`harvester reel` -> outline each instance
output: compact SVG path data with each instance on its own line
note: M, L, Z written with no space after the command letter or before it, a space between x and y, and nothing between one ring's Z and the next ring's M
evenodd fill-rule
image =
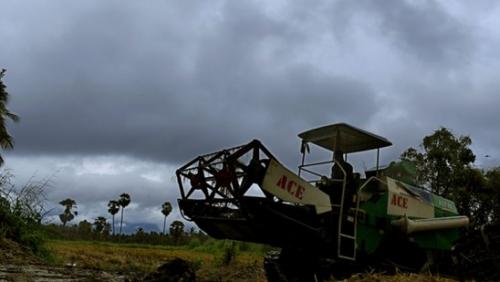
M177 171L178 180L182 188L181 192L183 199L188 199L192 197L194 192L198 190L202 192L206 200L210 202L231 202L237 204L238 200L248 191L253 184L261 184L263 180L270 158L274 157L259 141L255 140L245 145L198 157ZM189 180L190 188L185 194L181 179L183 177ZM264 192L269 199L273 196Z

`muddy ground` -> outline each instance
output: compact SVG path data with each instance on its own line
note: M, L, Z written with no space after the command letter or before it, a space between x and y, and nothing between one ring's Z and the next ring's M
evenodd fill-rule
M263 273L263 269L244 269L253 273L242 273L242 271L233 271L230 269L215 270L209 273L198 273L203 277L195 277L195 270L191 263L180 259L173 259L160 266L157 271L149 273L131 272L125 273L121 272L105 271L97 269L81 268L78 265L69 263L65 266L55 266L45 262L33 255L26 249L14 242L0 238L0 282L6 281L15 282L43 282L92 281L97 281L122 282L126 281L135 282L174 281L193 281L197 278L198 281L255 281L255 272L259 271ZM262 282L266 278L262 278L257 280Z
M141 273L124 273L80 268L74 265L60 266L53 266L33 256L30 252L14 242L0 238L0 282L6 281L13 282L43 282L94 281L103 281L116 282L128 281L132 282L141 281L165 281L166 277L172 278L172 272L169 272L168 268L184 269L183 262L177 262L168 266L165 265L159 268L160 271L147 274ZM375 274L365 275L356 275L344 281L359 282L378 281L407 282L413 281L424 282L430 281L437 282L449 282L455 280L429 276L413 274L403 274L391 276ZM255 279L248 280L249 276L255 278L255 274L249 275L232 276L227 273L214 277L205 275L204 279L197 279L205 281L254 281ZM181 281L191 281L194 277L190 275L190 270L183 270ZM252 271L264 271L261 269L255 269Z
M89 269L82 269L69 265L66 267L61 267L51 266L34 256L27 250L14 242L0 238L0 281L19 282L42 282L90 281L125 281L129 278L119 273L113 273Z

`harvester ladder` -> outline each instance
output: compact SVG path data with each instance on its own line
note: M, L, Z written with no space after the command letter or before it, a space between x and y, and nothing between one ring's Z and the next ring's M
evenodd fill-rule
M356 194L356 205L354 209L354 216L350 219L348 218L349 214L344 218L343 211L344 200L345 190L345 181L344 181L340 206L339 218L338 227L339 232L338 235L338 241L337 256L344 259L351 260L356 260L356 251L357 227L358 215L360 211L360 197L361 193L368 184L374 180L385 183L379 178L372 176L360 187ZM346 253L342 253L347 249L342 247L346 241L350 244L348 250L352 250L352 254ZM347 232L343 232L343 230L346 225L351 227L353 229L348 229Z
M356 237L357 239L356 232L356 215L351 219L346 218L340 219L339 226L340 230L338 234L338 245L337 254L339 258L355 261L356 259ZM345 228L347 224L349 227ZM346 232L345 230L349 230Z
M344 214L344 210L346 191L346 173L343 167L339 165L344 175L342 183L342 191L340 199L340 205L338 221L337 253L338 257L343 259L355 261L356 256L357 221L358 207L356 206L353 217L349 219L349 213L347 210L347 214ZM352 202L352 198L348 199Z

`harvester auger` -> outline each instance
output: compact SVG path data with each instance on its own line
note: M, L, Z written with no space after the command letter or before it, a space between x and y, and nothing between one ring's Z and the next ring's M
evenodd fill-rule
M271 253L265 258L264 265L269 281L318 281L334 275L338 278L344 277L355 271L365 271L368 267L381 270L434 271L443 274L457 273L452 270L459 263L460 267L472 269L464 274L471 276L478 267L477 251L472 251L461 236L461 229L468 225L469 219L458 214L455 204L451 201L411 184L411 177L406 177L404 166L380 168L378 164L380 149L392 145L387 139L343 123L339 123L310 130L300 134L302 159L297 175L285 167L256 139L248 144L197 157L176 171L181 197L178 202L183 217L196 223L198 227L214 238L239 240L266 244L280 248L280 252ZM377 150L376 168L365 172L365 177L353 172L351 167L342 156L368 150ZM335 153L333 159L311 163L304 162L311 143ZM487 249L499 245L495 242L486 245L489 262L482 267L487 278L493 277L490 265L497 265L498 252ZM489 234L489 238L497 240L498 236ZM486 238L483 233L476 239Z

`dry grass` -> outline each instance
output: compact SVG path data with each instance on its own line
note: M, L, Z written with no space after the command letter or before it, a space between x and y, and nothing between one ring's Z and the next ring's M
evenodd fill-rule
M77 267L112 271L144 273L153 271L163 263L177 257L192 262L197 270L196 274L199 281L267 281L264 275L262 254L257 254L249 252L244 252L237 254L235 262L228 266L221 265L221 255L205 251L197 251L183 247L159 246L78 241L50 241L47 246L55 255L57 264L61 265L76 264ZM450 282L455 280L433 276L405 273L394 275L376 274L357 274L343 281L350 282Z
M249 253L242 253L237 255L235 261L229 266L222 266L220 255L201 251L190 250L180 247L140 245L78 241L50 241L47 246L55 255L57 265L76 265L76 267L125 272L140 272L144 273L156 270L159 265L175 258L180 258L192 262L197 270L197 277L203 281L266 281L264 273L262 269L263 259L261 255Z

